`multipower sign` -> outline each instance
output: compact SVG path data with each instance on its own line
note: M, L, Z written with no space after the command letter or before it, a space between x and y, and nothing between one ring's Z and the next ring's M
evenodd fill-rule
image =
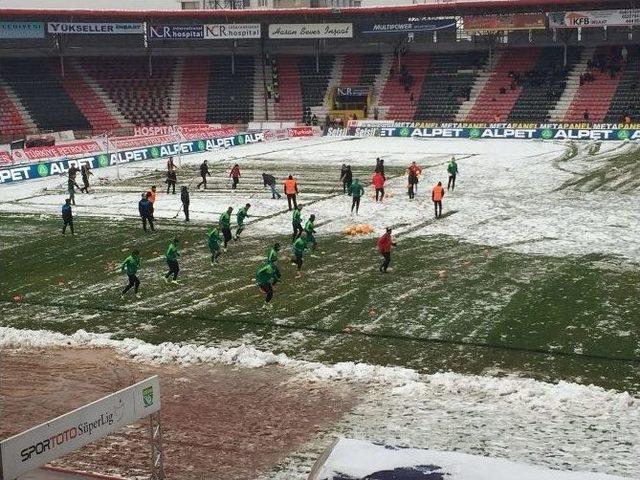
M178 155L186 155L199 153L265 141L263 132L256 133L244 133L232 136L223 137L174 143L121 151L108 154L104 153L78 159L62 159L41 163L35 163L27 165L7 167L0 169L0 184L10 183L55 175L65 174L72 165L79 168L84 165L88 165L93 169L107 167L119 164L156 159Z

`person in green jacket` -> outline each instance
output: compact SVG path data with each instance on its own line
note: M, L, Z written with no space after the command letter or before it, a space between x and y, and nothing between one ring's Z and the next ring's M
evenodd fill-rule
M275 268L276 277L279 279L281 275L277 264L278 262L278 253L280 249L280 245L277 241L269 250L267 256L267 263L271 264Z
M317 243L314 236L315 232L315 215L311 214L309 218L305 225L304 230L306 234L307 242L312 244L312 251L317 247Z
M121 266L121 271L127 274L129 283L122 292L121 297L123 300L126 293L133 287L134 289L134 296L138 297L138 291L140 284L139 278L137 276L137 272L140 266L140 253L137 249L132 251L130 255L125 259Z
M447 166L447 170L449 174L447 190L454 190L455 186L456 177L458 173L458 166L455 160L455 157L452 157L449 162Z
M303 256L304 252L308 245L307 238L307 234L303 233L300 237L297 238L292 247L294 256L292 260L293 264L297 265L297 277L300 277L302 274Z
M217 262L220 254L220 245L221 239L219 231L217 227L213 227L206 235L207 243L211 253L211 263L213 264Z
M230 216L233 210L233 207L228 207L227 211L223 213L220 217L219 222L219 226L221 231L223 235L224 242L223 251L227 252L227 245L229 241L230 241L232 237L230 223Z
M252 206L248 203L243 207L241 207L238 211L236 215L237 224L237 228L235 238L238 241L240 233L244 230L244 222L245 218L249 216L248 213L248 209Z
M356 215L357 215L359 210L360 202L361 197L363 196L365 192L363 187L360 183L358 179L355 179L349 187L349 193L352 197L351 213L353 213L355 207Z
M179 266L178 261L180 254L178 250L178 246L179 242L178 238L174 238L169 244L165 256L165 258L169 268L169 270L164 276L166 282L169 282L169 277L173 276L172 282L178 284L177 277L180 270Z
M293 211L292 219L293 233L292 242L299 238L303 231L301 219L301 213L302 205L296 205Z
M265 303L263 308L268 309L272 309L271 301L273 297L273 286L277 281L276 271L273 265L268 262L266 262L259 267L256 273L256 282L261 290L265 295Z

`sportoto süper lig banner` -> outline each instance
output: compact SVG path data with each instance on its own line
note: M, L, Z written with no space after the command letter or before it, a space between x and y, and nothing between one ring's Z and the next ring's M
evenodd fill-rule
M0 477L4 480L13 480L36 468L84 446L158 411L161 405L159 376L154 376L147 379L18 434L0 442Z
M133 162L165 158L171 156L197 154L224 148L228 148L265 141L264 133L260 132L253 133L242 133L232 136L177 142L107 153L101 153L77 159L65 159L0 168L0 184L10 183L46 177L53 175L61 175L67 173L70 166L74 165L79 168L83 165L87 165L93 169L113 166L117 164L125 164Z

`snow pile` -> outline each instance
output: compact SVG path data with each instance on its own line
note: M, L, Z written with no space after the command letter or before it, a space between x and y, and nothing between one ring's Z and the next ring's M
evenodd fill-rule
M474 396L492 397L497 400L515 402L532 411L541 410L575 411L587 408L600 415L612 414L622 410L635 410L640 419L640 402L627 392L616 393L594 385L588 386L562 381L556 384L542 382L527 378L503 377L483 377L446 372L428 375L429 383L451 393L456 393L465 397Z
M306 380L345 380L402 384L409 381L418 381L420 377L414 370L398 367L389 367L351 362L343 362L332 365L327 365L317 362L309 362L292 359L283 353L277 354L262 351L246 345L231 347L220 347L166 342L156 345L133 338L118 340L112 339L110 334L89 333L82 329L70 335L43 330L25 330L8 327L0 327L0 347L29 348L74 347L111 348L124 355L147 362L191 364L204 363L215 363L250 368L257 368L269 365L278 365L290 368L299 373Z
M277 365L290 369L294 374L293 381L345 381L371 385L352 412L345 417L329 435L355 436L381 442L423 446L443 451L460 450L469 453L509 458L519 462L539 463L552 468L599 471L632 476L640 474L640 446L637 433L640 429L640 401L627 393L564 382L553 384L516 377L492 377L445 373L422 375L411 369L346 362L331 365L292 359L285 355L261 351L246 345L227 347L166 343L155 345L136 339L115 339L109 334L96 334L80 330L70 335L41 330L23 330L0 326L0 349L10 347L61 348L109 348L143 362L194 364L201 363L232 365L249 368ZM301 468L307 472L319 454L317 447L326 444L326 438L320 438L304 455L294 454L290 466L285 464L278 474L268 477L277 480L302 479Z
M640 410L637 400L626 392L621 393L591 385L587 386L562 381L557 384L546 383L531 379L511 377L491 377L459 374L451 372L422 375L412 369L351 362L328 364L293 359L282 353L265 352L249 346L222 347L166 342L156 345L133 338L117 340L107 333L91 333L81 329L70 335L44 330L24 330L11 327L0 327L0 347L29 348L69 347L76 348L111 348L131 358L154 363L175 363L184 364L215 363L250 368L278 365L289 368L298 373L298 378L306 380L346 380L358 382L377 382L392 385L391 393L398 395L422 395L436 388L464 397L477 396L492 396L498 399L510 398L533 410L539 408L546 409L556 407L562 409L573 406L588 406L598 409L599 414L621 410Z

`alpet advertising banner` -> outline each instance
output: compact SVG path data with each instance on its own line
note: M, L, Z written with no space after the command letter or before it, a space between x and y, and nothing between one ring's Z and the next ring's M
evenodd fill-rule
M456 23L455 19L415 19L411 18L404 22L382 23L367 23L359 25L359 33L367 35L374 34L413 33L426 32L456 27Z
M143 24L139 23L72 23L48 22L47 26L49 34L104 34L108 35L117 34L144 34Z
M154 376L38 426L0 442L0 451L2 463L2 480L12 480L53 460L80 448L161 409L159 376Z
M204 25L151 25L149 28L149 38L154 39L173 40L196 39L204 39Z
M93 169L134 162L164 158L171 156L196 154L225 148L231 148L246 144L261 142L265 141L263 132L255 133L242 133L232 136L177 142L107 153L102 153L77 159L62 159L25 165L0 168L0 184L27 180L55 175L65 175L70 166L74 165L79 168L85 164Z
M368 127L354 126L347 129L347 136L366 137L375 137L436 138L501 139L531 139L554 140L588 140L592 141L623 140L635 140L640 139L640 129L601 129L587 128L583 129L573 128L495 128L443 127L382 127L372 126Z
M0 22L0 38L5 39L40 39L44 38L44 22Z
M550 28L569 28L621 26L629 26L640 25L640 9L626 9L624 10L577 11L563 12L552 12L548 14Z
M273 24L269 25L269 38L274 39L311 39L334 38L353 38L353 23L323 23L321 24Z
M538 13L522 13L520 14L507 14L479 15L463 16L463 30L467 32L504 31L546 29L546 18L544 14Z
M204 26L204 35L206 39L220 40L233 39L257 39L261 38L261 24L208 24Z

